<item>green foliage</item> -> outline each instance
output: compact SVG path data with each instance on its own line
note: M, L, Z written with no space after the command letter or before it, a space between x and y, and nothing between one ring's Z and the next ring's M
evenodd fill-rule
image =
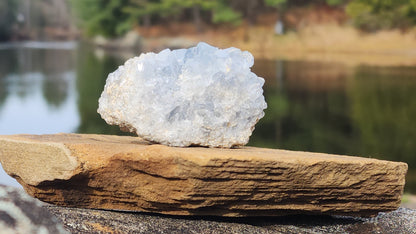
M412 24L416 24L416 0L410 0L408 4L405 6L404 10L406 15L410 20Z
M330 6L336 6L345 4L346 0L325 0L326 3Z
M364 0L353 0L346 6L346 12L353 20L354 25L359 28L366 31L373 31L381 29L401 28L405 28L415 23L416 23L416 0L407 1L409 0L374 0L370 1Z
M131 29L135 24L139 24L143 22L145 18L161 19L181 16L192 10L194 11L194 22L200 22L201 18L200 13L204 13L213 17L205 17L211 19L213 23L228 23L237 24L241 22L242 14L236 11L230 6L230 2L226 0L209 0L207 1L199 0L109 0L71 0L71 4L81 21L80 26L85 29L87 35L101 35L109 37L119 36ZM197 20L195 17L199 17Z
M200 0L161 0L159 1L147 2L146 4L142 5L142 9L129 9L133 12L137 12L136 15L155 15L163 17L173 16L182 14L185 11L195 7L203 11L212 11L220 6L220 1L216 0L210 0L206 1Z
M330 6L346 6L345 11L352 19L355 26L363 30L370 31L393 28L405 28L410 26L416 24L416 0L320 0L312 3L308 1L266 0L191 0L71 0L72 5L81 20L81 25L89 35L95 35L100 34L108 37L112 37L122 35L136 25L142 24L149 25L150 21L157 22L164 22L174 20L192 18L195 25L200 28L202 22L219 24L220 23L230 23L237 26L244 18L254 22L257 15L261 14L261 11L272 8L276 8L280 14L284 11L292 7L307 6L313 4L326 4ZM15 2L19 0L5 0L0 6L6 2ZM250 8L249 3L253 3L255 1L254 8Z
M78 16L81 20L81 25L85 30L88 35L97 35L97 34L105 36L110 37L121 35L126 32L131 28L130 19L129 15L123 11L124 6L130 2L127 0L71 0L71 4L76 11Z
M17 12L18 8L19 0L3 0L1 1L0 2L0 41L6 40L9 39L12 33L13 27L17 22Z
M297 1L279 0L264 0L265 5L268 6L272 7L279 8L294 6L296 7L301 6L307 6L315 4L326 4L330 6L341 6L346 4L350 0L328 0L312 1L314 2L308 1Z
M264 1L267 6L277 7L282 5L286 3L288 1L284 0L266 0Z
M225 2L217 2L217 3L214 8L213 13L212 19L213 23L230 23L236 25L240 24L241 23L242 15L241 13L234 10L229 6L227 6Z

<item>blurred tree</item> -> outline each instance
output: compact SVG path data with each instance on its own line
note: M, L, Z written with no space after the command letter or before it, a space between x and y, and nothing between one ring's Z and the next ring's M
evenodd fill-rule
M81 20L81 26L86 29L87 35L95 35L100 34L109 37L121 35L129 30L136 24L142 24L145 26L150 26L152 18L158 19L172 17L179 17L187 12L191 12L192 18L198 32L202 30L202 18L201 11L210 11L215 8L218 8L219 4L215 1L191 0L123 0L119 1L111 0L72 0L72 5Z
M344 5L350 0L325 0L326 4L328 4L330 6L335 6Z
M130 0L71 0L71 3L77 13L77 15L81 21L80 23L82 28L84 28L88 35L101 35L109 37L113 37L122 34L126 32L132 27L129 15L124 12L123 8L129 4L130 4Z
M0 2L0 38L6 39L10 39L11 35L15 39L43 39L47 38L48 34L50 35L58 29L64 29L61 31L68 32L72 25L67 0L39 0L35 1L29 0L5 0ZM6 32L7 38L4 36Z
M212 21L214 23L230 23L233 25L237 25L241 23L242 16L241 12L239 12L232 8L228 1L224 0L217 0L216 3L215 7L213 8Z
M410 20L413 25L416 24L416 0L409 0L409 3L406 5L405 10L406 15Z
M2 61L0 64L0 111L1 113L1 108L4 103L7 99L9 95L10 91L10 87L9 84L11 79L10 79L9 75L12 74L16 73L17 67L17 61L18 59L16 54L17 54L16 50L6 49L4 50L0 50L0 61Z
M353 20L355 26L366 31L373 31L381 29L389 29L398 27L401 28L406 28L416 23L416 1L414 0L375 0L371 1L363 0L353 0L346 6L346 12Z
M202 31L202 16L201 11L205 11L209 12L214 8L218 7L218 1L211 0L207 1L199 0L162 0L158 1L140 0L131 0L131 5L124 7L124 12L128 13L133 20L133 21L137 20L142 21L145 26L150 26L150 20L152 16L158 16L162 18L178 16L185 15L186 12L190 12L191 17L198 32Z
M8 94L9 96L9 91L6 81L2 79L0 79L0 114L1 112L1 108L6 100L7 100Z
M310 1L298 0L289 1L285 0L123 0L119 1L111 0L71 0L73 6L78 15L81 20L81 26L84 27L89 35L94 35L99 34L112 37L117 36L122 34L136 25L142 25L147 27L154 23L162 23L169 22L173 20L192 20L197 32L202 31L204 23L210 24L229 23L233 25L239 25L244 19L248 26L256 24L257 16L272 9L277 9L279 15L283 14L285 10L292 7L305 6L316 4L325 4L333 6L338 5L343 5L349 0L321 0L311 3Z
M67 79L64 78L69 74L45 74L45 77L42 83L42 90L44 99L46 100L49 106L55 108L59 108L66 100L68 96L69 88L69 84Z
M1 1L0 2L0 41L4 41L9 39L12 35L13 28L17 22L18 18L18 12L19 0L3 0Z

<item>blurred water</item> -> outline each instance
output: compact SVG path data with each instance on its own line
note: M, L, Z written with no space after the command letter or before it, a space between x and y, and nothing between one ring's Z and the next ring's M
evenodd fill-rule
M413 142L416 137L416 67L390 67L346 66L341 64L301 61L286 61L256 60L253 70L259 75L265 78L265 95L269 106L264 117L257 125L249 144L254 146L353 155L408 162L409 166L406 188L409 192L416 193L416 146ZM24 133L38 134L68 132L112 134L122 134L117 127L107 125L96 112L99 96L104 86L107 75L123 63L126 57L101 51L95 51L91 47L69 43L40 44L34 43L0 45L0 135ZM0 171L0 183L17 185L11 178Z
M79 115L77 107L76 72L75 59L77 44L74 42L24 42L22 43L10 43L0 44L0 134L4 135L9 134L18 134L22 133L35 134L67 132L75 132L79 124ZM0 183L18 186L18 184L1 170L0 173Z
M74 71L65 71L52 77L49 77L43 73L30 72L19 74L11 74L4 79L3 85L8 86L7 97L1 105L0 116L0 130L1 134L14 134L25 133L32 134L64 132L74 132L79 124L79 117L76 100L75 77ZM52 94L54 92L65 92L65 97L59 97ZM44 88L50 84L51 87ZM61 98L60 102L55 100Z

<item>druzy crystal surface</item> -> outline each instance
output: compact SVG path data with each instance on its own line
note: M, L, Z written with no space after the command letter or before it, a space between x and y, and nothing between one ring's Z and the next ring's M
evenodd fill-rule
M267 106L263 94L264 79L257 76L250 69L254 62L253 56L249 52L240 50L236 48L219 49L204 43L199 43L195 48L172 50L166 49L157 54L153 53L146 53L128 60L115 71L108 76L104 90L99 100L98 112L108 124L118 125L122 128L134 132L139 136L150 141L172 146L182 146L197 145L213 147L229 147L246 144L258 120L264 116L264 110Z

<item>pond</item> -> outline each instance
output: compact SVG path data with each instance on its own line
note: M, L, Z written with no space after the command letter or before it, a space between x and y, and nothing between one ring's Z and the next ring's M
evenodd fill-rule
M305 61L256 60L253 71L266 79L265 96L269 106L264 117L257 125L248 145L254 146L361 156L398 161L404 161L410 164L405 191L416 194L416 67L387 67L349 66L341 64ZM111 134L124 134L116 127L107 125L96 112L99 97L104 86L107 75L124 62L126 55L109 53L72 42L62 43L27 43L0 45L0 135L25 133L36 134L67 132ZM0 170L0 183L12 185L18 184Z

